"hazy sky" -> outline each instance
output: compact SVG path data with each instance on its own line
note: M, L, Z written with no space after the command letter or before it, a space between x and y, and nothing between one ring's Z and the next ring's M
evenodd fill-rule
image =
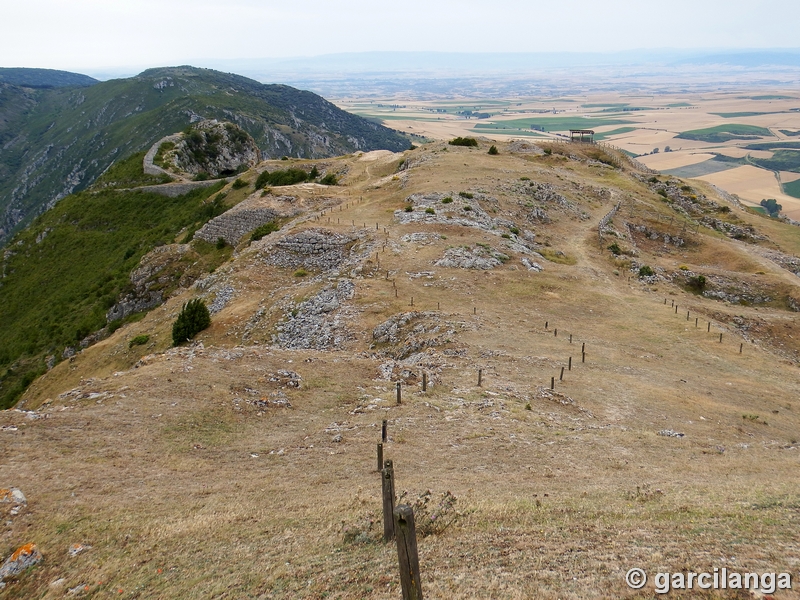
M189 63L202 66L203 59L223 59L304 56L343 52L402 50L466 52L615 51L642 48L776 48L799 47L800 0L498 0L494 2L466 0L345 1L327 0L283 1L257 0L1 0L3 28L0 38L0 67L22 66L87 71L109 68L162 66Z

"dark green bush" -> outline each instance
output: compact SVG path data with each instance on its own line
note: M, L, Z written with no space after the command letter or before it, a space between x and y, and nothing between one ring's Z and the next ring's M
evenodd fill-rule
M279 230L279 226L273 221L260 226L254 230L251 234L250 239L252 241L257 241L261 239L267 235L271 233Z
M469 199L473 199L473 194L468 192L459 192L459 196L463 198Z
M314 165L309 173L307 178L309 181L312 180L317 179L319 176L319 172L316 165Z
M211 320L209 311L205 304L201 299L197 298L189 301L188 303L184 304L180 313L173 326L172 332L173 342L176 346L193 338L201 331L210 326Z
M433 208L429 207L425 209L425 213L430 214L435 214L435 210Z
M495 145L491 145L488 151L488 154L491 155L498 155L499 153L497 148Z
M642 278L652 276L655 274L653 270L650 266L645 265L639 268L639 277Z
M328 173L321 179L319 183L323 185L333 186L338 185L338 180L335 174L331 173Z
M690 288L700 293L706 289L707 281L704 275L698 275L688 278L687 284Z
M271 173L265 171L260 174L256 181L256 189L263 189L266 185L279 186L285 186L303 182L308 179L308 174L301 169L293 168L285 170L278 170Z
M475 138L465 137L457 137L448 142L449 145L471 147L477 147L478 143Z
M440 201L444 204L447 204L452 203L453 200L452 197L446 197L444 198Z
M404 209L405 212L413 212L413 206L411 205L406 205Z
M149 335L138 335L130 340L129 344L129 348L132 348L133 346L146 344L150 339Z
M216 242L216 248L219 250L223 249L226 245L226 242L224 238L220 237L219 237Z
M240 178L238 178L233 182L232 187L234 189L241 189L248 186L248 182Z
M618 256L622 253L621 249L618 244L615 242L608 246L608 248L614 256Z

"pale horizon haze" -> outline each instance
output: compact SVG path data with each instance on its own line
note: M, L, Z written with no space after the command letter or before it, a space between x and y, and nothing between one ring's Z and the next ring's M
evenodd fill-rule
M52 68L91 74L110 69L139 70L150 67L186 64L204 67L216 61L315 56L339 53L388 51L467 52L615 52L638 49L797 49L796 26L800 24L800 2L784 0L688 0L624 2L619 0L501 1L491 4L469 0L409 1L389 4L355 0L344 3L315 0L293 3L272 1L232 0L224 3L205 0L70 0L29 0L21 3L3 0L4 32L0 39L0 67Z

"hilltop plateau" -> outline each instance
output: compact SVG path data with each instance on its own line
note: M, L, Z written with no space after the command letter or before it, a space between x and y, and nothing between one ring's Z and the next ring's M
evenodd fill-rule
M114 189L113 178L141 170L142 153L109 172L96 188L68 198L11 241L9 261L87 260L69 227L105 243L108 262L59 301L66 316L80 297L96 325L156 293L159 299L69 353L55 347L51 368L32 383L15 408L0 412L0 487L19 488L28 500L7 515L0 546L5 557L25 543L35 543L45 559L6 584L9 597L106 596L125 598L400 598L396 547L381 542L381 481L376 469L376 444L387 421L384 457L393 460L398 495L418 506L421 581L426 598L653 598L653 582L637 593L625 585L626 570L777 572L798 572L798 407L800 238L797 227L754 212L707 183L654 174L614 149L546 140L497 142L497 156L482 138L474 148L434 142L403 152L358 152L333 158L266 160L238 176L169 200L149 186L135 191ZM212 324L187 345L172 347L172 327L183 305L195 297L206 301ZM137 215L136 231L118 226L115 210ZM748 598L749 593L730 590L691 597ZM43 303L34 290L52 290L43 282L25 296L29 304ZM775 597L800 598L790 589Z
M266 85L241 76L192 67L152 68L134 77L107 81L84 87L85 81L66 78L73 85L48 89L36 82L65 81L31 69L0 75L0 143L4 151L0 167L0 245L37 215L71 193L83 190L115 162L146 149L162 138L205 118L234 122L253 137L264 157L277 158L283 156L317 158L377 149L404 150L411 145L398 133L340 109L315 94L280 85Z

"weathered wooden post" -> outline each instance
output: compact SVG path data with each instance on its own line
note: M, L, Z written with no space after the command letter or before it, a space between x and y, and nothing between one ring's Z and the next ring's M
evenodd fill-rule
M689 321L690 317L690 311L687 311L687 315L686 320Z
M696 318L696 320L695 324L696 328L698 327L699 319L700 318Z
M479 369L478 372L478 382L477 384L479 388L482 384L482 369Z
M476 314L477 310L477 309L475 306L473 309L473 314Z
M398 405L401 404L401 383L397 381L396 388L396 401Z
M404 504L396 507L393 514L396 537L402 594L403 600L423 600L421 581L413 509L409 506Z
M437 310L440 310L440 302L437 301Z
M721 333L720 332L719 339L719 343L723 342L722 341L723 334Z
M558 328L554 329L554 337L557 337L557 329Z
M667 302L667 298L665 298L664 300L664 304L665 306Z
M413 296L411 296L411 300L410 305L411 306L413 307L414 305L414 301Z
M555 378L556 377L551 377L551 390L554 390Z
M739 352L741 355L743 348L743 343L740 343L740 347Z
M383 444L378 442L377 447L377 470L379 473L382 469L383 463Z
M574 335L570 334L569 339L569 343L572 344L572 340L573 336Z
M549 329L548 328L548 321L546 321L545 324L545 330Z
M422 391L425 392L427 391L427 373L423 371L422 378Z
M582 351L580 352L585 353L585 343L586 342L582 343Z
M571 371L572 359L572 358L570 355L568 362L568 370Z
M388 429L388 422L385 418L382 423L382 436L381 438L384 443L387 441Z
M565 369L562 365L559 380L559 381L563 381L563 377Z
M674 306L675 303L674 300L675 299L671 300L671 306Z
M582 352L582 363L585 363L585 359L586 353L584 352Z
M394 511L395 493L393 465L392 460L385 460L382 472L382 489L383 511L384 531L383 538L384 542L390 541L394 536L394 520L393 515Z
M708 323L707 332L710 332L710 327L711 323L710 322Z
M676 315L678 311L678 307L676 304L675 306L675 313Z

